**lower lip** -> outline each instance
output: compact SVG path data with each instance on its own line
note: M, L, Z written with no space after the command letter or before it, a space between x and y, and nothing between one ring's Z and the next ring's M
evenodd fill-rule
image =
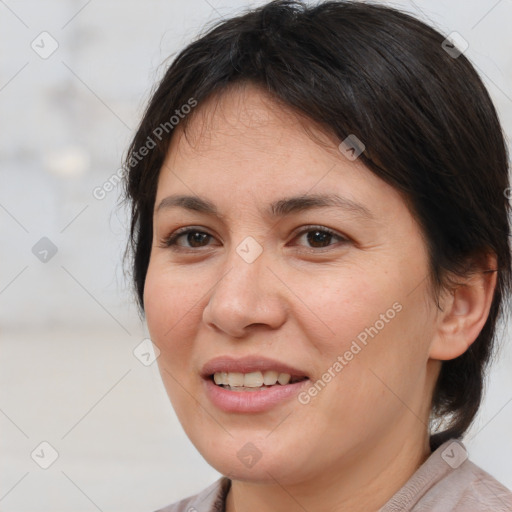
M296 396L304 386L308 384L309 379L291 384L283 385L277 385L258 391L231 391L215 384L212 379L205 379L204 382L206 393L212 403L225 412L264 412L292 397Z

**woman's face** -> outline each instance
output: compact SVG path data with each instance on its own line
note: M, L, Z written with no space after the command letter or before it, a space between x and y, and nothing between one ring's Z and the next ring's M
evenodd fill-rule
M342 152L332 140L315 131L331 149L314 142L296 118L275 105L253 86L222 96L216 109L211 101L202 105L187 129L188 142L178 127L159 177L154 216L154 238L144 292L145 311L151 338L161 353L158 361L163 381L180 422L196 448L213 467L232 478L260 482L279 481L282 485L304 481L322 472L334 473L373 452L382 454L382 464L411 440L411 445L425 439L432 386L437 375L437 363L429 359L435 314L427 290L427 254L420 230L397 191L369 171L350 151ZM181 227L193 230L167 245L165 241ZM234 390L215 384L215 380L238 387ZM178 195L192 198L181 202L170 199ZM308 378L288 385L286 374L293 380ZM260 388L262 382L273 383L280 378L273 386ZM206 112L208 127L203 129Z

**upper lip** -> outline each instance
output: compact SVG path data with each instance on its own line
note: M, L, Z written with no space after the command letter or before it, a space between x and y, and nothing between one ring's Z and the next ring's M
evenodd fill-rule
M309 378L305 371L301 370L290 365L282 362L261 356L247 356L240 358L235 358L225 355L216 357L208 361L202 368L201 374L203 378L208 378L215 373L220 372L230 372L249 373L257 371L263 371L272 370L289 374L293 377L305 377Z

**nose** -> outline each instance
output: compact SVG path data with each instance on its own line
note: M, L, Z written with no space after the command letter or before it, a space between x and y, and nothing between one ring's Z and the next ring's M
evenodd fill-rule
M203 312L203 320L210 328L220 331L233 338L241 338L247 335L256 328L265 329L277 329L285 322L286 318L285 294L286 288L280 280L276 278L276 269L264 251L252 262L246 259L234 247L232 253L221 268L218 281L211 292L210 299Z

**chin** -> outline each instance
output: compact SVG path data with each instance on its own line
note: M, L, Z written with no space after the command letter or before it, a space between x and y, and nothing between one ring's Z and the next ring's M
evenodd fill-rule
M241 448L230 446L221 447L217 445L218 449L212 450L212 445L204 446L196 445L196 447L208 464L220 473L231 479L236 480L264 484L274 484L278 482L283 485L295 483L306 475L297 474L297 468L289 465L294 461L297 466L298 460L294 460L289 454L280 453L278 449L271 450L269 446L260 452L251 442L241 443Z

